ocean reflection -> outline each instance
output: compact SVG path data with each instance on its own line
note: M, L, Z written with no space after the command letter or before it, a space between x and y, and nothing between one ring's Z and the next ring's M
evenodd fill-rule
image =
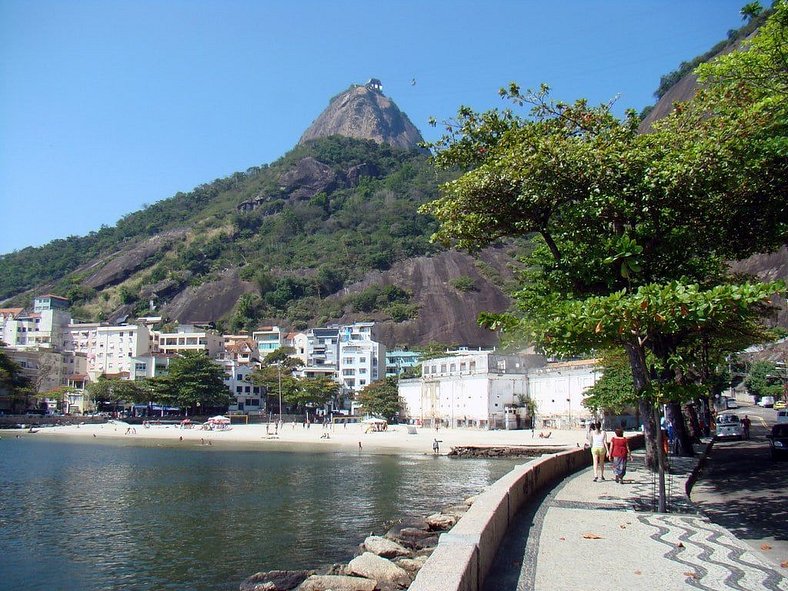
M0 542L4 575L0 580L0 588L15 589L112 590L156 590L160 589L235 590L242 579L258 570L313 568L350 559L356 546L371 532L382 533L386 524L404 517L423 515L477 493L517 464L514 460L465 460L442 457L300 452L274 453L247 450L181 449L140 445L66 442L27 438L0 440L0 483L5 497L0 509Z

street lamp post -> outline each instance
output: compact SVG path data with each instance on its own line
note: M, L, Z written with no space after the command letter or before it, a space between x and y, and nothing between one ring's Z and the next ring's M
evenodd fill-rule
M282 423L282 397L281 374L281 361L277 363L278 377L278 383L279 405L279 419L277 425L277 429Z

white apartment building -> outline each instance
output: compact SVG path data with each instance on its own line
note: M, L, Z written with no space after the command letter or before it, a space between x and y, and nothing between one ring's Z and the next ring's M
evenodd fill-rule
M490 352L475 352L428 360L422 363L422 379L401 380L399 390L404 403L403 418L411 422L425 426L441 425L450 428L468 426L483 428L504 428L507 423L507 412L516 407L523 407L528 397L528 370L545 365L545 358L535 355L502 355Z
M534 406L534 423L537 428L561 428L574 427L591 418L591 412L582 405L586 390L602 375L594 360L576 361L547 364L543 357L535 355L508 356L491 353L475 353L429 360L422 363L423 376L419 379L401 380L399 384L400 395L404 402L403 416L409 421L426 426L442 425L448 427L473 426L484 428L501 428L517 423L516 416L527 400Z
M159 377L168 374L170 361L174 358L175 354L165 354L156 352L152 352L145 355L132 357L133 369L129 379L134 380Z
M282 347L283 343L283 335L279 326L264 326L252 332L252 339L257 343L260 359L264 359L266 355Z
M223 340L222 336L214 332L201 330L197 330L194 326L185 324L178 327L177 332L171 333L158 333L158 352L169 354L181 353L185 351L201 351L206 353L209 357L214 358L218 357L223 350Z
M34 298L34 304L33 313L21 308L9 308L0 310L0 339L10 347L18 349L30 349L45 348L55 350L60 350L64 330L70 320L70 314L68 310L68 300L59 296L48 294Z
M87 359L87 371L90 381L95 381L102 375L132 379L135 372L135 358L150 352L150 333L146 325L126 325L110 326L97 323L69 324L64 336L64 346L66 350L84 354Z
M242 412L248 414L258 414L266 411L266 395L265 388L254 384L250 381L250 376L257 366L246 363L240 363L234 360L227 360L222 364L226 375L224 381L231 393L235 398L235 403L230 405L228 410L232 412Z
M547 427L564 428L573 427L592 418L592 412L582 405L586 390L595 384L602 374L596 360L571 361L554 363L530 371L528 377L530 398L536 403L537 427Z
M300 359L305 367L308 362L308 338L306 333L302 332L292 332L286 334L283 338L283 346L291 347L294 352L291 356Z
M339 366L341 382L346 389L355 392L361 391L369 384L385 377L385 365L386 353L384 345L376 341L377 335L375 324L371 322L358 322L351 325L342 325L339 330Z
M8 346L12 346L16 342L17 326L16 321L19 316L25 313L25 308L17 307L15 308L0 308L0 341Z

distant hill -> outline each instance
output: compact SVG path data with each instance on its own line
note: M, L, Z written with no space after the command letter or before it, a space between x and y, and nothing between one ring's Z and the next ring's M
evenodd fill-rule
M511 283L513 246L485 251L478 259L438 248L428 239L436 227L434 220L417 212L419 205L437 196L437 186L452 175L434 170L425 151L417 147L422 135L377 85L353 86L333 99L295 148L275 162L208 183L125 216L118 224L81 237L72 237L0 257L0 305L28 305L34 293L53 292L70 298L76 319L118 321L153 312L175 322L210 322L227 331L249 330L270 322L296 329L332 322L371 319L380 322L387 345L439 343L493 346L497 335L476 326L475 318L481 310L503 311L510 303L503 290Z

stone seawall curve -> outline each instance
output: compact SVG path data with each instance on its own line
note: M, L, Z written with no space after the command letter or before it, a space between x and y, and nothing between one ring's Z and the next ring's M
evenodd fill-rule
M441 535L438 544L410 586L408 591L480 591L492 564L499 546L512 520L534 493L591 464L591 454L583 448L546 455L516 467L481 493L473 504L450 531ZM644 435L628 436L631 449L644 446Z

